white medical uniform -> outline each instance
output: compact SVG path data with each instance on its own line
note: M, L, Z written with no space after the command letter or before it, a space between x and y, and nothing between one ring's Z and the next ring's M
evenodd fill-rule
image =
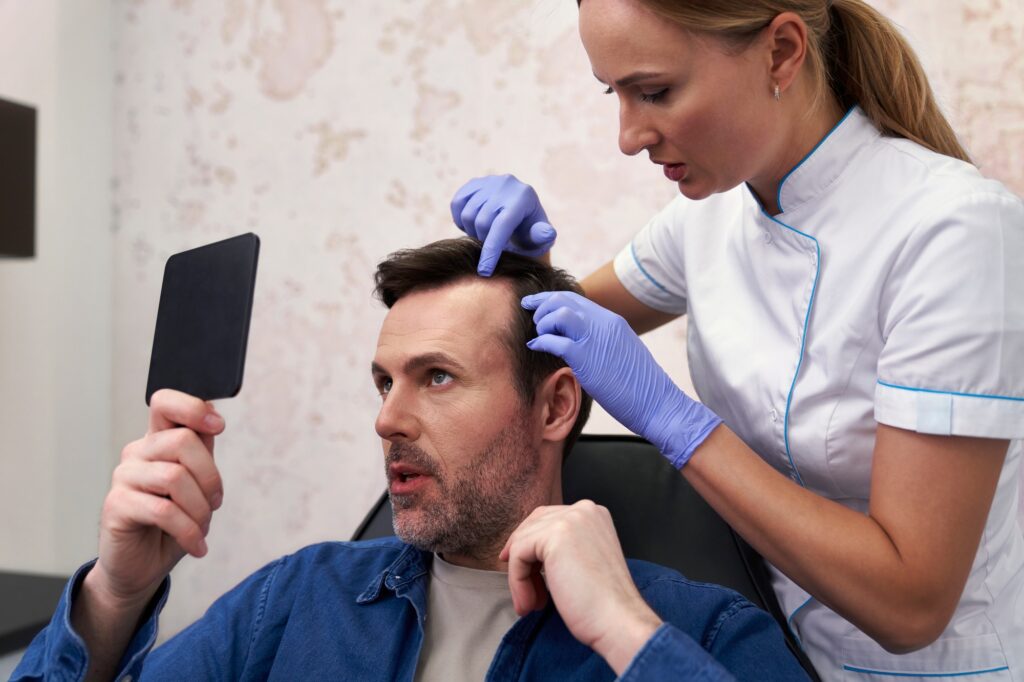
M929 151L910 141L883 136L856 106L780 184L778 216L768 216L746 186L696 202L680 196L660 212L616 258L615 272L625 287L644 304L662 311L688 315L688 359L694 385L701 400L773 467L812 491L861 512L867 512L876 423L924 433L1012 439L975 560L957 610L941 638L923 649L903 656L890 654L850 623L814 599L775 568L773 585L793 631L825 680L900 680L959 676L982 682L1024 679L1024 538L1018 517L1020 466L1024 433L1024 203L996 181L985 179L970 165Z

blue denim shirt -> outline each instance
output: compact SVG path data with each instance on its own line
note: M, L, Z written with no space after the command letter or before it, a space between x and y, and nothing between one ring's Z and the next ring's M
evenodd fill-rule
M154 598L152 613L137 630L120 664L118 679L128 675L137 680L290 680L299 679L412 680L422 644L431 556L392 537L368 541L317 544L272 562L217 600L202 618L149 654L156 637L158 615L167 599L169 580ZM665 622L632 660L620 680L716 680L747 679L806 680L805 674L788 650L775 620L736 593L718 586L692 582L671 570L645 562L629 560L630 571L642 595ZM612 680L615 674L600 656L575 640L550 602L548 608L521 617L502 639L487 674L486 680ZM87 651L70 624L71 604L90 563L78 570L68 584L50 624L34 640L14 674L13 680L83 679L87 668Z

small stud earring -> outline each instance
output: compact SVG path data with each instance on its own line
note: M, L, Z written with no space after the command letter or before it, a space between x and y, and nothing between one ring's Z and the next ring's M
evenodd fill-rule
M780 88L778 84L774 84L774 98L777 102L781 100L781 95Z

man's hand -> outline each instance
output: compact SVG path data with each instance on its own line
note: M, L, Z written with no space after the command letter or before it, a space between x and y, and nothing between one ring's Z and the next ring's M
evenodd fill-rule
M585 499L571 506L549 506L536 508L510 536L498 558L509 563L509 582L516 612L521 615L544 606L549 593L566 626L576 639L594 650L605 659L617 675L621 674L635 655L661 624L661 620L642 598L630 575L609 513L605 508Z
M90 653L89 679L105 679L112 675L145 607L167 575L186 552L200 558L208 552L205 541L213 511L220 507L224 496L221 479L213 459L213 437L224 430L224 420L209 403L180 392L165 389L153 393L150 403L150 421L147 435L124 448L101 513L98 561L86 576L72 612L73 627L85 640Z

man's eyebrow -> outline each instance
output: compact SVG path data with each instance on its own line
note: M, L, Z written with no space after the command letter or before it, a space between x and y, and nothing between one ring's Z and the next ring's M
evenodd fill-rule
M624 88L637 82L651 78L661 77L663 74L657 72L639 71L628 75L616 81L615 85L620 88ZM594 73L595 78L602 84L607 84L600 78Z
M464 371L464 366L448 354L441 352L431 352L412 357L404 363L403 370L406 373L412 373L422 368L440 365L448 366L459 371ZM371 363L371 372L375 375L387 375L390 373L375 361Z

